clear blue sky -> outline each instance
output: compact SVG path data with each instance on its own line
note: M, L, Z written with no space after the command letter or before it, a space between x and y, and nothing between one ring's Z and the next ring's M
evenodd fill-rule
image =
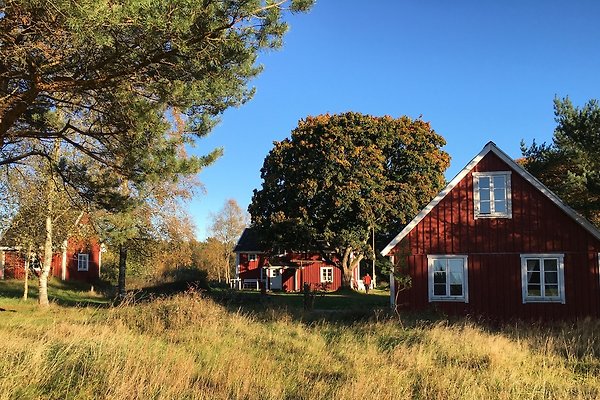
M310 13L288 17L290 28L281 50L261 54L259 61L265 71L251 84L256 87L256 96L247 105L226 111L220 124L209 137L198 142L197 151L201 153L220 146L225 150L224 156L199 175L207 193L197 195L189 206L196 223L198 239L205 239L210 212L216 213L228 198L234 198L244 210L251 200L252 190L261 186L260 168L274 141L287 137L300 119L310 115L351 111L375 115L423 117L447 142L445 149L453 159L446 178L451 179L491 139L512 157L520 157L519 141L550 141L554 127L553 98L569 96L577 106L592 98L600 98L600 1L582 1L406 0L342 1L318 0Z

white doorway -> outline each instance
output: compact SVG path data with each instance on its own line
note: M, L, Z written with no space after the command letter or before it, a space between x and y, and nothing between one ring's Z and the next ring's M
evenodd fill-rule
M278 268L268 268L268 273L270 285L269 289L272 290L281 290L282 288L282 277L281 270Z

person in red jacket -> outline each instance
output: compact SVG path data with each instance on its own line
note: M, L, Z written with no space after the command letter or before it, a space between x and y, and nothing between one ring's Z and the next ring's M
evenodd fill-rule
M371 282L372 280L370 275L368 274L367 274L363 277L363 281L366 293L368 294L370 288Z

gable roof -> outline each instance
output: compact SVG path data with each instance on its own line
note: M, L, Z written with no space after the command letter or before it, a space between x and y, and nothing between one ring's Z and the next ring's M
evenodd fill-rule
M541 192L568 215L597 239L600 240L600 231L586 219L566 204L554 193L500 149L494 143L490 141L484 147L450 182L410 223L406 225L404 229L380 252L385 257L403 238L407 236L414 227L431 212L460 181L490 152L496 155L512 169Z
M252 228L245 228L236 245L234 249L234 253L245 252L260 252L264 250L260 243L258 233L256 229Z

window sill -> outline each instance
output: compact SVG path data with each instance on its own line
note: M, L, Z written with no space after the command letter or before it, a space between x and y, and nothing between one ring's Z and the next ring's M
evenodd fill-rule
M499 218L506 219L512 219L512 214L480 214L474 216L474 219L497 219L495 218L501 219Z
M565 300L561 298L527 298L523 300L523 304L547 303L564 304L565 304Z
M468 303L468 301L463 297L433 297L429 299L429 302L457 302Z

